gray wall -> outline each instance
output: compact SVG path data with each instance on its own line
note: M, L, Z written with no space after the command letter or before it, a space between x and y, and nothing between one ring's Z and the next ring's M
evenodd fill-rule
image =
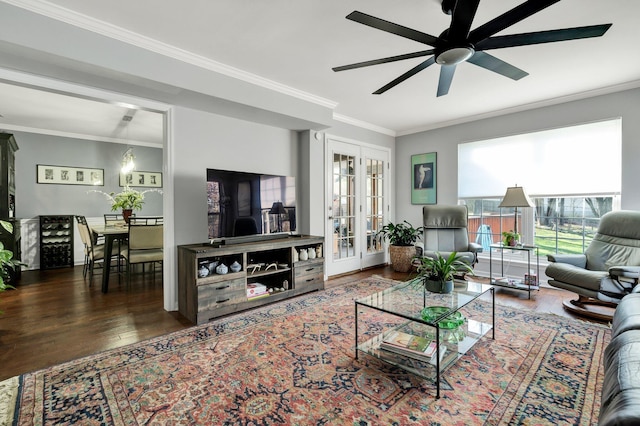
M291 176L297 176L298 137L296 132L288 130L217 115L191 109L178 107L173 112L175 149L171 154L174 167L174 189L175 241L176 245L207 241L206 168L212 168Z
M88 192L95 189L109 193L121 191L118 175L122 157L128 146L119 144L84 140L21 132L12 132L19 147L16 153L16 216L24 219L36 217L40 215L77 214L89 217L99 217L111 211L110 205L104 195ZM77 185L37 184L35 166L39 164L94 168L104 169L105 186L96 187ZM163 170L162 149L143 147L134 147L136 170L159 172ZM139 215L162 215L162 194L150 193L145 196L145 203Z
M419 224L422 220L421 212L422 206L410 204L410 174L402 172L409 166L411 155L432 152L437 152L437 200L438 204L457 204L457 146L461 143L589 122L618 117L622 117L622 170L610 169L605 166L597 170L598 173L622 173L621 205L622 209L640 210L640 188L638 184L637 169L640 162L640 89L634 89L501 116L400 137L397 139L395 192L397 202L396 221L406 219L413 223ZM568 178L559 170L539 170L538 173L548 173L556 175L560 179Z

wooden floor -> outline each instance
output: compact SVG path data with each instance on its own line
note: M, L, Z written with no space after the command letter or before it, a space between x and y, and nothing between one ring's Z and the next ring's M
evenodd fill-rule
M140 275L133 281L130 289L112 275L109 294L101 294L99 274L91 287L83 277L81 266L48 271L28 271L23 273L18 288L0 294L0 309L5 312L0 317L0 380L57 364L84 356L129 344L193 326L177 312L167 312L163 310L162 278L159 272L151 279L152 274ZM543 288L528 300L526 292L504 289L499 289L496 294L498 304L514 306L571 317L562 307L562 299L574 298L572 294L558 289ZM326 282L326 288L374 275L400 280L406 280L409 275L394 272L388 267L381 267L332 279Z

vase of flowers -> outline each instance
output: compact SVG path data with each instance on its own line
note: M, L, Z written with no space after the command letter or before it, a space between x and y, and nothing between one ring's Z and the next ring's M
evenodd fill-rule
M157 189L152 189L143 191L139 191L126 185L121 192L117 193L111 192L112 193L107 193L95 190L90 192L98 192L105 196L111 204L111 211L122 211L124 220L128 223L133 211L142 209L144 202L145 194L152 192L156 192L162 195L162 191Z

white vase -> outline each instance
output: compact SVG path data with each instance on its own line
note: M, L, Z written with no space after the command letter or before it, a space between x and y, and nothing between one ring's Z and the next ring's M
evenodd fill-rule
M316 253L315 248L308 248L307 253L308 251L308 259L315 259L316 257Z
M303 261L308 260L308 251L304 249L301 249L299 255L299 259Z

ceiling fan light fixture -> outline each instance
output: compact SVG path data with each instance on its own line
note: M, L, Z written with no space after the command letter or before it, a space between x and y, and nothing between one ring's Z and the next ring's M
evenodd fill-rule
M454 47L443 51L437 54L435 58L436 62L441 65L456 65L465 61L469 59L475 53L474 49L468 46L462 47Z

